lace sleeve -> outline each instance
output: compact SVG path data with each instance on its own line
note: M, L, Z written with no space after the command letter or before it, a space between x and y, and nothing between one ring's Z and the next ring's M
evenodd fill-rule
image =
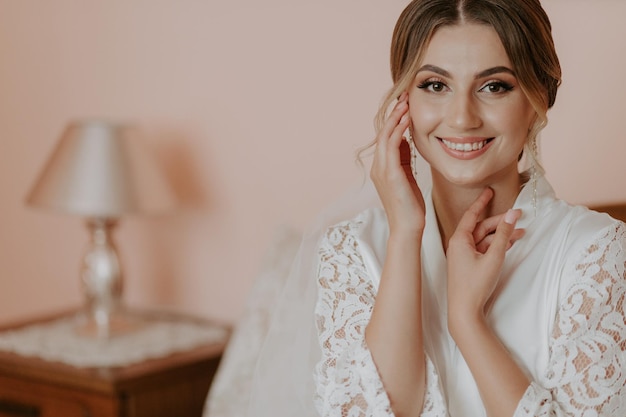
M322 358L316 369L317 396L315 405L322 416L345 416L349 415L384 416L393 416L388 398L365 342L364 333L370 318L374 300L374 289L367 278L364 265L351 229L358 228L359 224L355 222L350 222L329 229L320 247L319 253L320 261L318 273L319 294L316 309L316 320L322 352Z
M589 417L600 416L626 416L626 283L625 266L626 226L622 223L612 226L588 248L574 270L577 277L559 307L551 341L550 364L545 386L532 383L519 404L515 417L531 416L536 417L561 416Z
M358 220L330 228L320 246L319 255L318 285L319 293L315 312L322 357L316 368L315 375L317 390L315 403L318 411L323 417L356 416L393 417L389 400L365 340L364 333L371 316L375 297L375 291L368 277L353 231L360 226ZM427 390L423 415L431 417L446 415L435 369L431 362L427 358Z

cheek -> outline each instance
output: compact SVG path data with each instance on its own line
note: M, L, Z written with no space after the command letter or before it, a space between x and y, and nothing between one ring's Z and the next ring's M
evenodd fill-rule
M440 122L441 118L441 109L431 104L421 103L414 101L410 101L409 105L410 107L410 114L414 130L419 133L426 134Z
M516 106L502 106L493 108L492 111L485 112L483 119L490 125L495 127L502 133L514 137L526 138L534 118L534 111L529 112L528 107L523 105Z

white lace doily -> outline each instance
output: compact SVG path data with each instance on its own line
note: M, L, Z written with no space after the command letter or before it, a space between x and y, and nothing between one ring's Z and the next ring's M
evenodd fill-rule
M123 366L142 361L166 356L170 354L195 348L203 344L226 342L229 333L225 328L181 320L145 320L137 330L104 340L82 336L76 332L76 317L68 317L44 323L31 325L14 330L0 332L0 350L8 351L24 356L35 356L48 361L57 361L79 367L108 367Z

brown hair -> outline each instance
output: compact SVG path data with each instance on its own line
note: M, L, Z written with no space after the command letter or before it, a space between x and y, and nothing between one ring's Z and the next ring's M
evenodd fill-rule
M380 130L387 116L388 110L395 99L404 91L408 90L415 77L428 44L436 30L442 27L463 23L477 23L489 25L495 29L513 66L520 87L537 113L536 121L529 134L527 145L532 157L536 158L536 137L547 123L547 111L555 102L558 87L561 81L561 69L552 38L550 21L538 0L413 0L402 12L397 22L393 33L390 58L392 80L394 84L385 98L376 116L376 130Z

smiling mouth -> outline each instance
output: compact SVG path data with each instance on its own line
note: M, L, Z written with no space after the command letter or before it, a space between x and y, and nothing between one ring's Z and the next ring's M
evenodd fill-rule
M494 139L491 138L480 141L469 143L457 143L440 138L440 140L448 149L461 152L468 152L480 150L486 145Z

